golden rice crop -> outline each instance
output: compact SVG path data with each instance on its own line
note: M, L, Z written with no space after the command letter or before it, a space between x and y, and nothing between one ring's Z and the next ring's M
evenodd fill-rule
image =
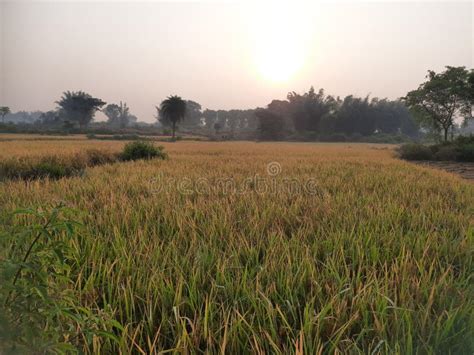
M55 181L5 182L0 185L0 204L3 214L20 207L38 207L62 201L81 212L85 227L80 240L70 241L81 257L71 286L82 306L98 314L106 313L122 325L118 343L97 335L89 345L79 337L70 341L87 353L154 353L160 351L226 353L419 353L432 352L473 353L473 290L474 186L453 175L397 160L390 146L358 144L263 143L241 142L178 142L163 144L171 159L113 164L87 169L85 175ZM68 141L0 141L0 156L70 154L88 148L120 151L124 142Z

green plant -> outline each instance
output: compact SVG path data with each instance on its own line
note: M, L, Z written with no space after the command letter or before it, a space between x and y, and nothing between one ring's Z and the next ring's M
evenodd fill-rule
M118 161L118 155L107 151L96 149L88 149L85 153L85 160L86 158L85 165L90 167L107 164L113 163ZM77 155L77 159L81 160L81 154Z
M459 155L459 151L457 147L453 145L440 145L434 154L434 159L442 161L454 161L458 160Z
M111 341L115 341L114 331L124 330L119 323L113 320L106 306L100 317L92 311L82 308L78 303L78 298L72 288L80 255L71 245L76 245L77 231L83 226L71 216L78 216L77 212L60 204L54 207L45 209L18 209L3 224L0 242L3 251L0 260L0 280L2 286L0 290L0 353L51 353L76 351L78 343L92 343L93 336L102 335Z
M142 159L150 159L155 158L166 159L168 155L164 152L164 148L160 146L155 146L152 142L140 141L135 141L126 144L121 155L121 159L125 161L135 160Z
M403 145L398 149L399 155L402 159L413 160L432 160L451 161L474 162L474 136L458 136L455 140L447 142L443 142L429 146L418 144L407 144Z
M457 158L459 161L468 162L474 162L474 143L468 143L470 144L465 144L459 147L458 150L458 154Z
M400 158L408 160L433 160L433 155L432 150L428 147L421 144L413 143L409 143L403 145L398 148L398 153Z
M23 220L31 222L27 225L13 225L2 232L1 246L7 250L6 257L0 260L0 275L2 287L0 294L0 304L2 317L0 327L0 352L11 350L33 350L41 352L49 351L53 348L69 348L65 344L61 344L61 334L57 332L61 327L60 321L64 310L60 295L67 286L67 279L70 271L71 251L67 244L66 240L71 237L79 223L63 216L67 211L62 205L49 210L17 210L14 215L22 215Z

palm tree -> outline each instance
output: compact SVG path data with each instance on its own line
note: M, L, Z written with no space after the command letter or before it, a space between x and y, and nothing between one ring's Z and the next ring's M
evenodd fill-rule
M176 124L184 119L186 112L186 101L180 97L175 95L176 96L170 96L160 104L160 112L163 117L171 123L172 127L172 140L175 140L175 136Z
M10 113L11 112L9 107L5 106L1 106L3 107L0 107L0 115L2 118L2 122L4 122L4 117Z

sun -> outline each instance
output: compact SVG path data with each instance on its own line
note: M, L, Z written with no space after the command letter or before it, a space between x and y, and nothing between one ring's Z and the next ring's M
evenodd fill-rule
M268 6L253 10L256 15L253 22L254 54L255 66L260 76L268 81L275 82L285 82L293 78L302 68L305 62L307 55L307 45L306 40L308 31L304 28L306 22L301 17L301 13L295 12L294 6L289 6L284 3L275 4L270 3Z
M258 71L265 79L275 82L282 82L291 79L298 71L301 67L303 63L303 55L297 51L295 51L290 48L286 48L280 45L270 46L266 45L261 48L256 55L256 63Z

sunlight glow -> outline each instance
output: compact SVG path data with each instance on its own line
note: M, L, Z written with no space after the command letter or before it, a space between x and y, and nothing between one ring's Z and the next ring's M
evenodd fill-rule
M305 22L301 13L295 13L295 7L284 3L269 3L267 6L259 8L253 24L255 41L254 48L255 64L259 74L267 80L274 82L282 82L290 80L303 66L307 56L306 49L306 44L307 33L305 30Z

